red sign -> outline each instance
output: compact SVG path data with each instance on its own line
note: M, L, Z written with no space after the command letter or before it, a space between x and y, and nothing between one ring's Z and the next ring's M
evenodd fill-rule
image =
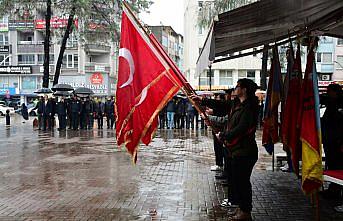
M54 29L62 28L66 27L68 22L68 19L63 18L59 18L55 17L56 18L52 18L50 21L51 28L56 28ZM45 19L39 19L35 21L35 28L38 29L45 29ZM78 28L78 19L75 19L74 22L75 27Z
M93 74L92 74L90 78L90 79L91 84L100 85L98 84L103 84L104 79L103 78L102 74L98 72Z

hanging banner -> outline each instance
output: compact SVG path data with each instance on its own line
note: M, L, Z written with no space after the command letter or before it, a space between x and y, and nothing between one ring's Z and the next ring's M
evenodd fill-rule
M66 18L60 18L54 17L56 18L52 18L50 21L51 28L56 29L63 28L67 27L68 19ZM45 29L45 19L39 19L35 21L35 28L38 29ZM78 27L78 19L74 19L74 24L77 29Z

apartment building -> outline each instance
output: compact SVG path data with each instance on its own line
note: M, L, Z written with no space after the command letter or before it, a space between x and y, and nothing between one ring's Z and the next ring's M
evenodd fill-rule
M29 13L25 18L6 16L0 20L0 97L21 99L21 102L25 102L29 99L36 97L35 91L42 86L44 55L45 11L37 9ZM86 21L76 18L74 22L75 30L69 37L64 55L59 82L69 84L75 87L86 87L90 88L95 92L95 96L106 96L114 94L115 82L115 67L116 65L114 53L115 45L109 41L110 37L107 28L98 20L90 21ZM50 69L49 67L50 79L50 86L51 88L63 34L67 24L68 17L63 16L56 13L51 19ZM79 30L82 28L92 39L88 40L85 36L80 40ZM102 29L100 32L96 29Z
M204 43L207 36L208 30L201 28L198 24L198 14L201 10L205 1L192 0L190 0L185 2L184 19L185 22L184 27L184 68L186 77L194 88L202 90L208 90L210 87L210 76L208 71L196 75L196 63ZM232 88L236 83L238 79L247 78L254 80L258 84L260 84L260 76L262 60L260 55L250 56L231 60L213 64L211 72L211 89L214 90ZM206 1L207 2L214 2L212 1Z
M179 69L183 72L183 37L182 35L175 32L174 29L170 26L149 26L150 29L157 39L162 45L164 49L168 54L171 59L175 62Z

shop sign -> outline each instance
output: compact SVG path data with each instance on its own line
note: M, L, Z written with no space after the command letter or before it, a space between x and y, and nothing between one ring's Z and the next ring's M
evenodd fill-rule
M8 28L10 31L13 30L21 30L34 29L34 21L32 20L9 20L8 27Z
M0 95L15 95L16 93L16 89L13 87L9 87L7 88L0 88Z
M321 87L325 87L331 84L332 83L334 82L332 81L318 81L318 86Z
M61 76L59 83L68 84L72 86L73 88L84 87L91 89L94 93L95 95L106 96L108 95L107 76L107 74L103 74L99 73L101 76L102 80L102 84L100 80L93 81L93 84L92 82L91 77L95 75L91 74L92 75L86 75L86 79L84 76ZM94 84L95 83L99 83L101 84ZM94 77L93 80L95 79Z
M0 74L32 74L32 70L31 66L0 66Z
M7 45L3 46L5 45L0 45L0 53L3 54L8 54L9 52L9 46Z
M103 77L101 73L95 73L91 75L90 78L90 83L95 85L99 85L104 83L104 81Z
M8 32L8 23L0 23L0 32Z
M56 29L63 28L67 27L68 21L68 19L64 18L60 18L55 17L50 20L51 29L52 28ZM40 19L35 21L35 28L38 29L45 29L45 19ZM78 19L75 19L74 22L75 27L78 28Z

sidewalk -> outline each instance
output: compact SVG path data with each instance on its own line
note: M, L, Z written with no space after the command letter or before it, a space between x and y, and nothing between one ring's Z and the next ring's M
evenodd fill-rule
M91 131L43 132L32 130L32 121L23 125L19 119L13 119L11 128L7 129L0 118L0 220L150 220L198 221L203 220L227 220L226 212L218 206L226 194L221 185L215 181L215 173L209 170L214 161L213 146L210 131L198 130L160 130L149 147L141 146L138 155L137 165L133 165L126 150L119 150L115 147L114 130L101 130L95 129ZM271 159L262 148L260 152L261 157L254 171L252 179L253 189L253 220L315 220L315 210L312 206L309 197L305 197L300 189L300 182L293 174L266 170L271 168ZM320 199L320 220L343 220L343 215L335 212L332 207L343 202L329 201Z

